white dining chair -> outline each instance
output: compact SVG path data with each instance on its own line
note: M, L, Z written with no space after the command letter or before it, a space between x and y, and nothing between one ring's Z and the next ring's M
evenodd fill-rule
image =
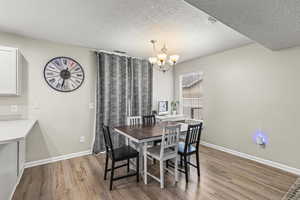
M140 116L131 116L127 117L127 125L130 126L134 126L142 124L142 117Z
M142 117L140 116L128 116L127 119L127 126L138 126L142 124ZM129 137L126 141L126 145L128 145L136 149L137 149L137 144L135 142L131 141L130 141Z
M138 126L142 124L142 117L140 116L129 116L127 117L127 121L126 125L128 126L135 127L133 126ZM125 141L125 144L131 147L140 152L140 156L144 156L142 154L142 152L143 154L142 149L140 149L137 143L133 141L131 141L128 137ZM133 165L135 165L137 164L133 161L131 161L129 162ZM142 163L142 160L139 161Z
M147 176L149 176L161 183L160 184L160 188L164 188L164 170L166 170L175 176L175 183L178 182L178 157L177 155L178 151L178 147L179 137L181 125L176 125L174 126L169 126L164 128L164 133L162 136L162 141L160 145L147 148L147 146L145 146L144 153L144 180L146 185L147 183ZM150 156L154 159L158 160L160 163L160 176L159 178L153 175L147 171L147 158ZM164 167L164 165L165 161L173 159L175 164L174 169L174 171L171 171L171 170Z

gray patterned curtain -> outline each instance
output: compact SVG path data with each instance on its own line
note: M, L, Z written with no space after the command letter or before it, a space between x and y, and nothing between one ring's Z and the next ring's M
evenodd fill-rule
M130 59L130 67L131 81L130 100L129 115L132 116L138 116L151 114L152 104L152 83L153 69L149 62L146 60L134 59Z
M103 124L111 127L125 125L127 115L136 115L147 114L151 112L152 104L152 68L148 61L144 60L111 54L103 53L97 53L98 59L97 84L96 111L96 130L95 141L93 151L95 154L105 150L102 129ZM112 138L113 142L116 147L122 145L124 142L124 138L112 131L113 136Z

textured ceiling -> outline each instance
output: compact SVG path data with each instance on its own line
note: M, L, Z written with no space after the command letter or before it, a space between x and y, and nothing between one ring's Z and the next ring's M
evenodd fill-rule
M271 49L276 50L300 45L300 1L294 0L217 0L185 0L189 3L215 17L224 23L255 41Z
M125 51L129 55L139 57L147 57L151 55L152 51L152 47L148 40L155 39L162 43L166 42L170 53L177 53L181 55L181 61L217 52L247 44L251 41L244 36L219 22L214 24L208 23L208 15L196 8L181 0L68 0L0 0L0 31L6 32L10 32L39 39L43 39L94 48L110 51L117 50Z

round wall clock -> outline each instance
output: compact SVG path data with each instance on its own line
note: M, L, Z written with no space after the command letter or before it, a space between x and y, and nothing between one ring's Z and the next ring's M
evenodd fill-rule
M79 63L73 59L68 57L54 57L56 58L51 59L46 65L44 69L44 77L48 85L52 88L58 91L65 92L70 92L75 90L79 88L82 84L84 80L84 73L83 69Z

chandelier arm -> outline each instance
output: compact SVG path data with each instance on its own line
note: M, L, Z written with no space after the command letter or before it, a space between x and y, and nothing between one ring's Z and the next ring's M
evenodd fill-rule
M166 72L170 70L172 66L168 64L166 64L162 66L160 66L156 64L152 64L152 67L159 71Z

